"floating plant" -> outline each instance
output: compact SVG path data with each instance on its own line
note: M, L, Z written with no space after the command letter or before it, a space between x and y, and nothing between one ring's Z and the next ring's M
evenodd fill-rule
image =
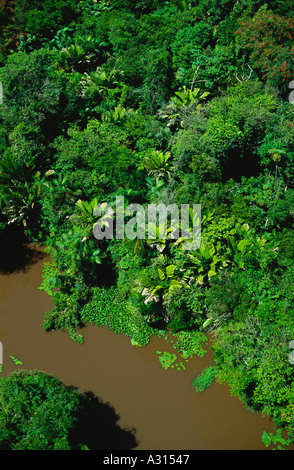
M166 371L169 367L171 367L174 362L176 361L177 357L175 354L173 354L166 352L161 353L161 351L156 351L157 354L161 354L161 356L159 356L159 361Z
M15 357L11 355L10 356L10 357L16 365L23 365L23 362Z

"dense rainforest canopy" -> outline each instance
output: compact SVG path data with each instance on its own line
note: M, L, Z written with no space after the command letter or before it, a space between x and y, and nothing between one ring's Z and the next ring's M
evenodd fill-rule
M45 266L43 288L54 297L54 308L44 319L44 329L66 328L74 341L83 341L77 327L88 322L108 327L131 337L134 344L146 344L152 334L169 329L188 338L199 333L210 333L218 381L224 383L251 409L271 416L278 427L286 430L290 442L294 439L294 367L289 346L294 337L294 184L294 98L291 91L294 87L294 6L292 0L197 0L193 1L51 0L0 0L0 79L3 91L0 108L0 234L2 251L14 236L49 247L52 262ZM201 247L192 251L185 250L180 240L96 239L93 233L94 210L98 203L114 204L119 195L126 204L201 204Z

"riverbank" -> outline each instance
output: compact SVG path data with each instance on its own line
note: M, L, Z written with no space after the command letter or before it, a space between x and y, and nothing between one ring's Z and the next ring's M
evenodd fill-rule
M192 385L194 379L210 362L212 354L209 348L202 358L196 357L185 363L186 370L169 369L164 370L158 359L157 351L174 351L171 343L167 343L163 338L153 337L147 347L133 348L129 339L106 329L88 325L83 330L84 344L74 343L67 334L61 331L47 332L42 329L42 316L52 308L52 299L38 288L42 281L42 273L44 262L49 259L41 253L36 261L15 273L0 274L0 298L1 338L4 348L3 374L6 375L20 367L14 363L10 356L17 358L22 362L21 367L27 370L39 369L54 375L68 385L72 385L83 391L90 392L112 407L117 418L117 424L120 428L133 431L136 438L135 450L171 450L175 449L216 450L265 450L261 437L263 430L273 433L274 427L270 419L248 411L237 398L231 397L227 386L214 383L202 393L196 393ZM124 443L115 442L118 447Z

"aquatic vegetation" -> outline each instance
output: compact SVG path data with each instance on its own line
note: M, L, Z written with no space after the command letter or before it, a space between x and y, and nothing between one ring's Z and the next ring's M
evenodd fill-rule
M173 348L180 352L181 356L185 359L190 357L191 359L195 355L199 357L203 357L207 351L204 349L203 344L207 344L208 340L207 336L203 333L198 331L181 331L175 335L176 341Z
M211 365L206 368L193 380L192 384L194 388L197 392L202 392L208 387L211 385L216 375L218 370L216 366Z
M15 357L11 355L10 356L10 357L16 365L23 365L23 362Z
M181 360L179 363L174 361L177 361L177 355L172 353L167 352L155 351L157 352L155 353L159 355L158 357L159 361L165 370L169 369L170 368L174 369L175 367L178 371L182 370L186 370L186 367Z
M164 352L156 351L156 353L160 356L158 357L159 361L165 370L166 370L172 366L173 365L177 358L176 354L172 354L168 352Z

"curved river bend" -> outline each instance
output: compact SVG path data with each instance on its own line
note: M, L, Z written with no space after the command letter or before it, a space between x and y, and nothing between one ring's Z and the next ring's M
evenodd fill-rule
M36 260L25 269L9 274L0 274L0 339L3 344L4 365L2 374L6 375L17 368L10 356L14 356L23 362L22 368L28 370L39 369L57 377L67 385L72 385L85 392L90 392L114 410L112 418L122 430L132 429L137 442L133 449L140 450L265 450L261 437L263 430L274 432L274 426L270 419L248 411L237 398L231 397L228 387L214 383L202 393L196 393L191 382L211 360L210 350L201 358L195 358L186 363L186 370L178 371L174 369L164 370L158 361L157 350L176 352L163 339L153 338L148 346L143 348L133 348L129 339L102 328L88 326L83 329L84 344L74 343L66 333L59 331L46 333L42 328L42 316L53 307L51 298L38 289L42 281L43 262L47 259L40 253ZM118 450L125 447L118 435L109 447Z

